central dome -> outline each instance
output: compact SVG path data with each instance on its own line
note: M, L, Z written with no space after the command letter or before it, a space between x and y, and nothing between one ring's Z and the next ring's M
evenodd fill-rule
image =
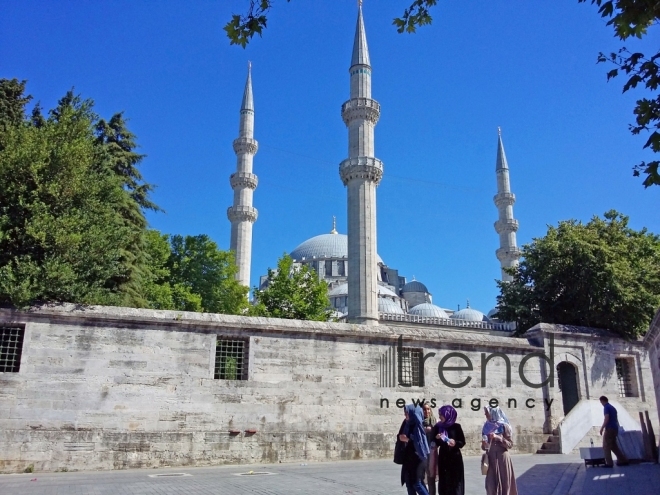
M291 258L297 261L317 259L340 258L348 258L348 239L347 235L330 233L316 236L305 241L296 247L290 254ZM383 264L382 259L377 254L377 263Z

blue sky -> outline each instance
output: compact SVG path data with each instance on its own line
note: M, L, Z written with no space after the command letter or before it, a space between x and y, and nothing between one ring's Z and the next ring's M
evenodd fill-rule
M497 127L501 125L516 201L513 212L520 223L519 245L545 234L548 225L570 217L585 221L612 208L631 216L631 226L660 233L660 187L644 190L639 179L632 177L631 165L652 155L640 150L646 138L629 135L633 104L645 91L621 95L622 80L606 81L607 66L595 64L598 51L610 52L621 46L592 6L566 0L549 2L511 1L442 1L432 10L434 22L414 35L398 35L391 23L410 2L406 0L364 0L364 14L373 71L373 95L383 108L376 130L376 156L385 162L384 178L378 189L378 251L384 261L412 280L413 275L428 286L436 304L453 309L470 299L471 306L485 312L494 306L500 269L495 254L499 241L492 225L498 217L494 204ZM283 254L310 237L331 231L332 216L336 214L339 232L346 233L346 194L338 175L338 163L347 156L347 133L339 109L348 96L348 71L356 17L355 0L278 0L269 17L268 29L245 49L230 45L221 28L233 13L245 12L249 0L113 2L4 0L0 20L0 77L28 79L28 91L48 109L70 88L96 101L96 112L107 118L117 111L124 111L146 157L141 168L146 179L158 186L153 198L167 213L149 214L150 225L166 233L208 234L223 248L228 249L230 228L225 209L233 202L228 177L236 167L231 142L237 136L239 111L248 60L252 61L256 116L256 138L261 146L253 164L260 183L254 198L260 216L254 227L252 284ZM644 40L627 42L628 48L658 48L656 32Z

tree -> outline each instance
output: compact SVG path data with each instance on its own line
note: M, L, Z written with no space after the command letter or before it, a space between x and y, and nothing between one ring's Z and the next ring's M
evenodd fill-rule
M250 0L248 11L245 15L235 14L224 27L231 44L236 44L245 48L255 34L261 35L267 24L267 15L275 0ZM414 0L404 12L401 18L396 18L392 21L399 33L414 33L417 27L429 24L433 21L429 9L437 4L437 0Z
M643 148L647 148L656 153L660 152L660 94L657 89L660 84L660 50L648 57L639 52L631 53L623 46L618 52L607 55L600 53L597 62L609 62L619 67L608 71L607 76L608 81L623 72L628 78L623 87L623 93L642 85L656 94L653 98L643 98L637 101L633 112L635 116L635 124L629 126L631 133L637 135L643 132L651 132ZM599 7L599 12L603 18L609 18L607 25L613 26L615 35L623 41L631 37L641 38L647 34L648 28L660 21L660 0L578 0L579 3L591 2ZM267 24L267 15L273 4L273 0L250 0L248 11L245 15L233 15L231 19L224 27L231 44L236 44L245 48L255 34L261 35ZM414 0L404 11L402 17L392 20L399 33L415 33L417 28L433 23L429 9L437 5L437 0ZM643 186L660 185L660 159L647 162L643 161L633 167L633 176L644 176Z
M219 250L217 244L206 235L188 236L175 235L170 238L171 254L168 260L167 267L170 273L169 280L172 290L174 305L177 309L186 309L186 304L190 307L195 304L193 295L199 295L201 302L201 311L214 313L235 314L244 314L248 306L247 296L249 289L241 285L235 278L237 271L232 251Z
M278 318L320 321L329 321L332 315L328 295L328 287L325 281L319 279L318 275L306 265L300 265L294 266L292 258L286 254L278 260L277 270L269 269L267 287L262 290L254 289L255 306L252 311L255 315Z
M572 220L560 222L557 227L550 226L545 237L536 239L522 248L522 260L519 266L508 270L513 277L511 282L497 281L501 292L498 298L498 319L505 321L515 321L522 332L539 322L606 328L626 338L635 338L646 330L660 303L660 237L644 230L636 231L628 227L628 217L612 210L604 214L604 219L595 216L586 224Z
M622 73L626 75L627 80L623 87L623 93L642 85L656 94L652 99L644 98L637 100L634 110L635 124L629 126L631 133L635 136L643 131L651 133L643 148L648 148L655 153L660 152L660 95L658 88L660 81L659 69L660 51L648 56L638 52L633 53L622 47L618 52L607 55L600 53L597 62L609 62L619 67L609 71L607 75L608 81ZM648 28L660 21L660 0L589 0L599 7L599 12L603 18L609 18L607 25L613 27L615 36L624 41L632 37L641 38L647 34ZM660 185L660 159L647 162L643 161L633 167L633 176L645 175L643 186ZM577 0L582 4L588 0Z
M139 205L134 209L131 204L132 200L119 175L102 166L107 146L96 141L94 130L98 118L93 112L93 102L67 92L45 120L37 106L30 119L26 117L25 107L32 97L24 95L25 83L14 80L0 79L0 108L10 109L0 128L0 286L0 301L23 307L36 301L63 301L80 303L143 306L145 302L139 291L139 281L143 267L139 247L146 223ZM128 222L120 211L133 208L134 221Z

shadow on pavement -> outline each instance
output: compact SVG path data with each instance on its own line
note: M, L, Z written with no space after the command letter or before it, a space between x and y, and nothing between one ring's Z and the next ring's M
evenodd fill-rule
M569 463L554 463L552 464L538 464L531 467L521 475L517 477L517 481L518 493L522 494L545 495L551 495L557 485L560 481L565 471L573 464Z

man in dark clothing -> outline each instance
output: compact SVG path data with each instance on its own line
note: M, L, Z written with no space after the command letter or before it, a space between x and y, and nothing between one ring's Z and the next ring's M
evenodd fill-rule
M617 411L608 401L608 397L601 396L599 400L604 407L604 420L599 433L603 436L603 446L606 464L605 467L613 467L612 452L617 456L617 465L623 466L629 463L626 457L620 449L617 443L617 439L619 427Z

